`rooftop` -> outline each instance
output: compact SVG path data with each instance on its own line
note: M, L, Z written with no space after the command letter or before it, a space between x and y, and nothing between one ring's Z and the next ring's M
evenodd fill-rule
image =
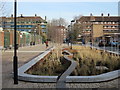
M102 16L83 16L78 19L78 21L92 21L90 20L95 21L107 21L105 22L112 21L118 21L116 22L120 21L120 16L104 16L100 15Z

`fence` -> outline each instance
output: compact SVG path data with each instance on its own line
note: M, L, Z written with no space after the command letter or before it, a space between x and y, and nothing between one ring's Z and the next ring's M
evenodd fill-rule
M32 43L35 42L35 44L40 44L41 42L41 36L37 34L30 33L23 31L24 32L17 31L17 43L19 46L20 47L26 46L30 45L31 41ZM15 47L14 46L14 31L0 31L0 47L8 49L9 48Z

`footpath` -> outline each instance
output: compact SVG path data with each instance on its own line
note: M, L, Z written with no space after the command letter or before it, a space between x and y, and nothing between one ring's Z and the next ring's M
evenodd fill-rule
M37 83L33 83L27 82L19 81L19 84L17 85L12 84L14 83L12 78L13 66L13 53L14 55L13 49L11 50L0 51L2 52L2 56L1 55L0 57L2 57L2 84L2 88L41 88L39 87L43 88L41 87L45 88L47 86L51 87L50 86L50 85L52 86L55 84L50 84L49 86L49 83L47 84L43 84L39 83L39 86ZM18 50L18 56L17 54L18 58L18 66L19 68L22 64L23 65L28 62L33 58L43 52L47 49L45 45L46 44L38 44L40 45L30 46L20 47ZM52 46L53 45L49 45L49 46L48 48Z

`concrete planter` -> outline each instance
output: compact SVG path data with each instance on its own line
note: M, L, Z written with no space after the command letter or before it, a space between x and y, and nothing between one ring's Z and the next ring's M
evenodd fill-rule
M44 76L34 75L26 74L25 72L39 61L43 59L41 58L43 58L55 48L56 47L53 47L49 49L40 55L33 59L29 62L22 66L18 69L18 76L19 80L34 82L57 82L57 80L58 76ZM100 82L107 81L120 77L120 70L117 70L103 74L92 76L67 76L66 78L66 82ZM69 61L72 61L70 60L65 56L64 58Z

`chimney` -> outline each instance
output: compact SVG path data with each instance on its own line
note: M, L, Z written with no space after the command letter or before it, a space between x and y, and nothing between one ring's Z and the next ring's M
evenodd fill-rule
M11 17L13 17L13 14L11 14Z
M100 15L103 16L103 13Z
M109 12L108 15L109 16L110 16Z
M21 16L22 17L23 17L22 13Z
M35 18L37 15L38 14L35 14Z
M92 14L91 12L90 17L90 21L95 21L95 18Z
M47 19L46 15L45 17L45 21Z
M91 16L93 16L91 12L90 15Z

